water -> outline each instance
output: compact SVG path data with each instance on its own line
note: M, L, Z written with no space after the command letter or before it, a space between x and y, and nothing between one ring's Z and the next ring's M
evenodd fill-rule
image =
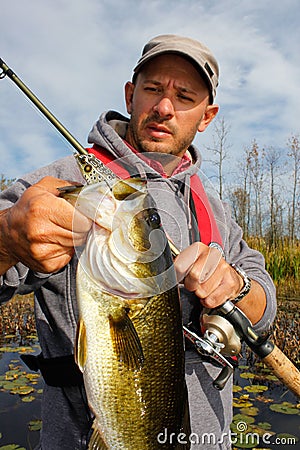
M300 449L300 406L299 401L296 396L287 389L257 358L252 358L252 363L249 365L241 365L246 360L240 360L240 366L235 372L234 381L235 387L234 398L237 405L233 410L236 417L236 425L233 430L245 445L235 445L237 449L248 448L275 449L279 450L284 449L289 449L293 450ZM249 443L253 442L259 445L247 446L246 443L247 437ZM253 434L253 441L250 440ZM278 411L273 411L274 407ZM245 427L245 431L241 429Z
M36 428L40 429L41 406L41 402L43 382L40 377L36 378L31 378L32 374L20 359L18 352L0 351L0 381L1 385L0 394L0 435L2 436L0 440L0 447L11 444L15 444L27 450L34 449L39 441L39 432ZM13 351L19 348L14 344L10 344L7 349L11 346ZM11 394L15 390L23 390L22 394ZM34 347L30 347L37 351L36 343L34 343ZM25 350L25 347L18 347L21 348Z
M234 428L234 448L256 448L250 442L258 443L258 435L260 435L258 448L279 450L283 449L292 450L300 449L300 410L297 406L297 398L291 393L278 381L274 381L269 371L253 361L251 365L245 365L235 371L235 386L234 398L238 406L234 407L234 415L238 414L235 426L239 426L238 430ZM16 342L9 342L7 339L0 349L0 382L2 386L0 390L0 432L2 436L0 440L0 447L10 444L16 444L20 446L15 448L33 449L38 444L39 436L39 431L31 431L32 426L39 428L39 422L32 422L40 419L42 381L40 377L32 380L28 374L33 373L28 370L19 357L19 353L26 353L33 347L34 353L38 353L39 349L35 338L27 342L26 347L17 346ZM285 413L272 411L269 406L276 404L280 405L284 402L293 406L293 414L287 414L289 407L283 407ZM25 393L15 394L10 393L14 386L8 383L15 383L18 389L18 380L20 385L24 385ZM265 386L267 390L257 393L250 390L257 386ZM26 397L33 400L28 402L23 401ZM249 372L256 374L254 378L250 377ZM3 387L4 377L9 378ZM295 443L289 435L299 440ZM242 444L238 444L237 438L242 439ZM26 393L26 385L32 392ZM248 447L244 442L248 438ZM248 362L241 360L241 364ZM248 428L242 431L241 427ZM244 374L249 377L243 378Z

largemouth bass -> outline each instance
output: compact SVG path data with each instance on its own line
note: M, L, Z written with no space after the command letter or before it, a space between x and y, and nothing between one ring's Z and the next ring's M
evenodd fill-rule
M77 272L77 297L79 312L79 323L75 358L82 372L89 405L95 416L89 449L140 450L150 450L184 448L189 446L178 446L178 435L182 430L187 400L184 377L184 358L183 335L177 284L171 254L166 237L161 227L159 215L154 207L143 183L136 180L118 181L110 192L104 182L84 187L79 196L77 190L64 196L79 210L94 221L94 225L88 237L86 245L80 257Z

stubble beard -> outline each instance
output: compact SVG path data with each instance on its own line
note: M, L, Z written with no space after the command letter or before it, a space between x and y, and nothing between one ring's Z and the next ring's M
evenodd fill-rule
M134 113L132 112L130 121L127 132L127 140L136 150L142 153L151 153L153 152L183 157L182 156L188 149L193 141L197 131L197 127L189 132L185 137L179 141L175 138L178 133L177 128L168 124L166 120L162 120L154 116L148 117L141 123L140 128L145 129L148 123L155 122L159 124L165 124L172 134L173 138L173 143L170 145L165 144L161 139L153 137L148 137L148 139L143 139L139 133L139 126Z

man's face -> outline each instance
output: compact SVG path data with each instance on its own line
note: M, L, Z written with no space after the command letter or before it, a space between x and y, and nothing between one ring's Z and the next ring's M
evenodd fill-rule
M126 137L127 141L140 152L155 152L171 154L181 157L191 144L197 131L203 131L217 113L218 105L209 105L209 93L205 83L198 72L190 62L178 55L166 54L155 58L145 65L138 75L135 85L129 82L125 85L125 94L127 110L131 117Z

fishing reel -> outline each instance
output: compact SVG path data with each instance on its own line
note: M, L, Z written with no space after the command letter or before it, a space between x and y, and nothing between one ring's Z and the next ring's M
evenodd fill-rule
M232 324L224 317L219 314L218 309L215 309L204 313L201 318L201 323L203 331L203 337L199 336L187 327L183 326L184 335L193 345L200 355L211 358L219 364L222 368L220 373L213 383L214 387L219 390L223 389L237 365L237 357L241 349L241 340Z

